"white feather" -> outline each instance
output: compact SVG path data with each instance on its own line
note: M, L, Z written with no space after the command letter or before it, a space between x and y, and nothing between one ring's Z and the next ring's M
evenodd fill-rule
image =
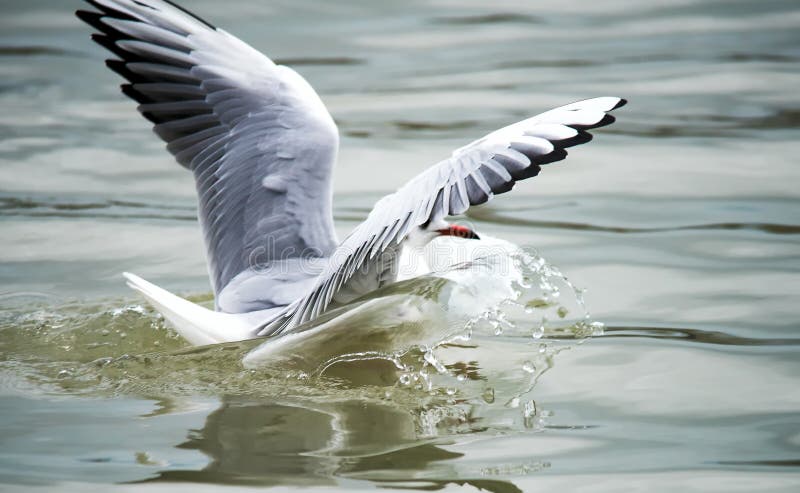
M264 319L255 312L246 316L239 314L230 314L212 311L173 294L133 274L125 272L124 276L127 280L127 285L142 294L153 307L161 313L180 335L193 345L204 345L243 340L253 337L253 331L256 325L255 319Z

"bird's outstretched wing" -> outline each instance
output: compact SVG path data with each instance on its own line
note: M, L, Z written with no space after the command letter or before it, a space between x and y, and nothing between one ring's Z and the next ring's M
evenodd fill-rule
M99 31L92 38L119 58L106 61L109 67L129 81L121 87L125 94L140 103L139 112L150 121L179 163L194 173L199 201L199 215L206 241L210 273L216 295L239 273L277 260L330 255L337 246L331 212L331 171L339 147L337 127L316 93L302 77L289 68L277 64L237 38L165 0L85 0L98 11L77 11L78 17Z
M564 159L567 155L566 148L592 140L587 130L614 123L614 117L609 112L624 105L626 101L616 97L600 97L566 105L498 130L453 152L451 156L412 179L396 192L381 199L362 223L338 247L312 289L303 297L286 308L282 316L263 326L258 335L278 334L315 318L326 310L334 296L360 269L367 269L384 251L403 240L411 229L446 216L462 214L472 205L483 204L494 196L511 190L517 181L536 176L543 165Z

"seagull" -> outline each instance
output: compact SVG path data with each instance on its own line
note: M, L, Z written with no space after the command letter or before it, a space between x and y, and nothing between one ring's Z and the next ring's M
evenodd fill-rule
M105 65L128 81L120 89L139 104L138 108L179 164L194 174L198 200L198 214L206 245L209 274L215 300L214 311L194 304L130 273L125 273L128 285L142 294L191 344L201 345L296 333L324 314L391 283L430 272L421 250L435 238L445 236L482 241L473 229L446 220L512 189L516 182L536 176L544 165L565 159L569 147L590 141L589 131L615 122L610 112L627 103L619 97L599 97L567 104L495 131L457 150L376 203L366 219L341 241L336 237L332 215L332 171L340 144L337 126L318 95L297 72L272 60L236 37L167 0L86 0L94 9L76 11L78 17L98 31L91 38L114 55ZM418 268L398 272L411 259Z

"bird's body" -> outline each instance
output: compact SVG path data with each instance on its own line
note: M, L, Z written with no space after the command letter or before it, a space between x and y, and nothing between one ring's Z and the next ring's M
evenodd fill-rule
M275 63L237 38L165 0L85 0L98 10L77 12L80 18L101 32L92 38L119 58L106 62L109 67L127 79L122 92L140 103L139 110L152 124L178 162L193 173L198 193L200 222L204 233L216 309L212 311L190 303L129 273L128 284L144 294L191 343L204 344L292 332L338 305L342 305L393 282L430 272L420 251L439 235L478 239L473 231L445 220L512 188L517 181L538 175L540 166L566 158L566 148L591 140L588 130L614 122L608 112L625 104L619 97L600 97L563 106L496 131L453 152L451 156L423 172L395 192L379 200L364 222L340 242L333 228L331 172L340 146L337 127L317 94L299 74Z

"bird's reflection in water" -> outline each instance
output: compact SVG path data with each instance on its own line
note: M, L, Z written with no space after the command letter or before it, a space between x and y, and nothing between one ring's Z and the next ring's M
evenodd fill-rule
M320 391L311 381L322 376L338 382L326 397L304 397L303 385L287 388L286 397L224 397L220 407L207 416L203 429L193 431L180 448L199 451L210 458L203 470L168 468L149 481L174 481L224 484L283 485L301 487L333 485L349 480L368 480L385 487L436 490L451 484L469 484L489 492L520 492L511 482L481 476L480 471L465 472L458 464L461 453L449 451L442 437L430 438L430 429L422 430L421 415L430 406L444 406L443 402L428 402L429 393L417 394L401 398L396 384L401 380L397 361L377 358L336 359L334 355L396 354L399 350L418 369L425 351L408 349L422 343L431 348L465 327L462 311L445 309L456 298L474 304L475 294L461 290L458 283L444 279L416 279L380 290L379 295L350 307L332 321L323 320L318 330L310 329L265 348L268 358L278 368L289 368L309 374L313 390ZM507 384L519 380L522 389L532 376L520 371L523 361L531 358L531 347L513 338L493 338L477 344L449 345L437 349L437 357L452 371L451 384L463 372L461 405L469 399L464 396L481 397L489 385L476 361L487 361L489 374L507 383L506 393L517 395L517 386ZM465 431L476 431L486 426L479 414L465 411L465 420L456 426ZM497 403L510 399L498 388ZM329 359L337 361L332 366L318 363ZM489 358L493 354L503 354L504 358ZM456 410L452 402L444 407Z
M496 480L478 479L471 481L446 479L461 477L447 461L463 455L419 439L413 414L389 402L385 404L356 400L322 403L264 403L238 397L225 398L219 408L209 414L202 429L190 432L189 439L177 447L201 452L211 459L202 470L165 470L146 482L182 482L303 486L307 487L337 484L337 479L354 479L374 481L386 486L435 490L454 482L461 484L468 483L488 491L505 492L519 491L513 484ZM414 471L424 472L425 479L410 484L408 478L414 476Z

